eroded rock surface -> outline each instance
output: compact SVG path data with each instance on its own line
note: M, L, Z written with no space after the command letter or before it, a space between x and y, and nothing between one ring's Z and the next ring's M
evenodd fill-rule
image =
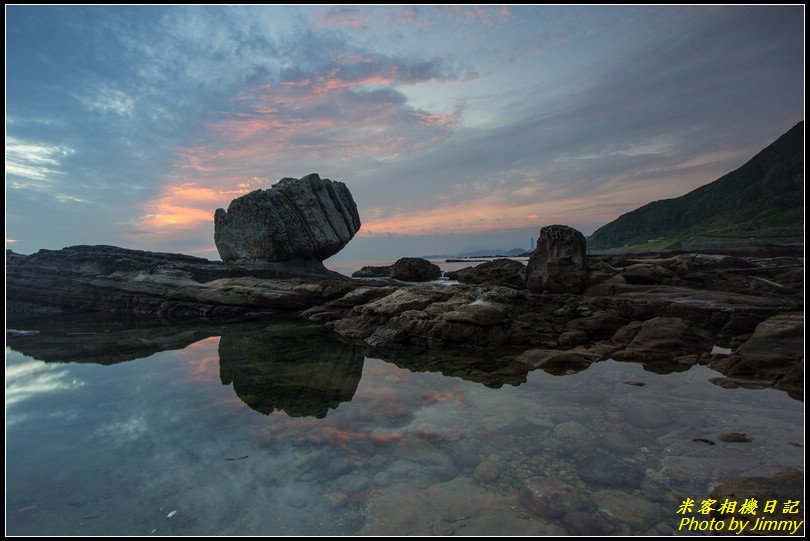
M233 200L227 210L217 208L214 219L215 244L223 262L276 262L300 259L313 259L321 261L335 254L345 246L359 229L361 224L356 205L345 183L320 178L317 174L310 174L300 179L284 178L267 190L257 190Z
M541 228L536 248L529 260L526 271L525 288L532 292L571 293L581 293L587 285L588 271L586 256L586 241L582 233L568 226L560 225L552 225Z

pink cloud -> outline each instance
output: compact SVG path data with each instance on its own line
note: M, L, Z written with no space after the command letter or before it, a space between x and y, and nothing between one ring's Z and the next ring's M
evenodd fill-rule
M367 24L363 15L360 11L354 8L341 8L333 9L327 12L318 14L313 25L315 28L336 27L346 27L363 29L367 28Z
M238 100L231 100L234 109L222 112L208 126L200 142L176 150L176 163L160 193L145 204L145 213L139 224L139 233L131 240L141 244L188 234L191 229L209 236L214 209L227 206L231 199L258 187L269 187L266 179L324 171L324 165L359 161L363 163L428 148L448 138L460 121L460 109L445 112L429 112L411 108L402 94L390 87L393 83L426 80L436 77L430 64L405 65L361 55L343 55L339 63L317 73L290 79L276 84L262 84L240 89ZM252 183L251 178L265 180Z
M385 20L387 24L400 25L408 25L415 26L418 28L423 28L434 24L434 21L428 16L418 7L408 6L410 7L402 7L392 14L388 15Z

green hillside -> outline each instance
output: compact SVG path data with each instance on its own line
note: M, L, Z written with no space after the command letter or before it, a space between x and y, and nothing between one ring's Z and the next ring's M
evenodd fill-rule
M644 243L651 239L662 239L658 244L671 245L683 240L695 241L725 238L799 236L803 235L803 189L804 181L803 154L804 148L803 121L790 130L738 169L681 197L653 202L623 215L599 229L588 240L588 248L598 250Z

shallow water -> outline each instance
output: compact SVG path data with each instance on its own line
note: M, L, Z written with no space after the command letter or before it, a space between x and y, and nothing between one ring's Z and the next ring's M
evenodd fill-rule
M377 534L483 534L672 533L678 522L677 505L687 496L700 502L714 484L738 475L769 475L785 467L803 468L803 404L776 390L723 389L708 382L718 374L703 366L664 375L647 371L640 365L606 360L569 375L554 375L516 363L459 356L370 358L364 351L298 319L216 327L123 327L70 329L11 339L6 352L7 460L7 533L76 535ZM724 443L716 437L725 432L745 432L754 439L749 443Z

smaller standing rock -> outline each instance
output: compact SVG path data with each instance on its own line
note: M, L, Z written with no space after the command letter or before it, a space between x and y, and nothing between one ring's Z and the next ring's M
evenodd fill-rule
M529 260L526 272L526 289L532 292L571 293L576 294L582 292L587 285L588 271L586 257L586 241L582 233L568 226L560 225L550 225L541 229L536 249Z

